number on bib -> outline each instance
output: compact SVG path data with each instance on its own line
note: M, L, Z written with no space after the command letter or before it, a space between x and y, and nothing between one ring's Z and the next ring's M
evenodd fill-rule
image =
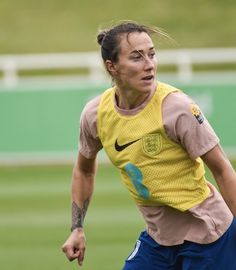
M139 196L140 196L145 199L148 199L149 197L149 192L147 188L143 183L143 177L142 173L140 169L134 165L130 163L128 163L124 168L126 172L131 180Z

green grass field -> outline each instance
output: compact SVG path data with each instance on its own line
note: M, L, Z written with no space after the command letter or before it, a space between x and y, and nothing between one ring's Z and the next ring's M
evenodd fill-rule
M38 166L34 167L0 167L0 211L1 215L0 224L0 261L1 269L8 270L22 269L27 270L54 270L77 269L77 264L68 262L61 251L61 246L69 234L70 222L70 190L71 166L45 166L47 167ZM139 232L144 226L141 218L134 204L129 197L125 189L120 182L117 171L109 166L101 166L98 172L97 182L94 197L91 203L86 219L87 247L87 252L83 270L102 269L120 269L124 259L132 249L135 240Z
M0 224L0 261L1 269L8 270L22 269L27 270L77 269L77 264L68 262L61 251L61 246L69 234L70 220L70 187L72 166L46 166L0 167L0 211L1 215ZM87 251L83 270L94 270L98 269L109 270L121 269L125 258L131 251L139 232L145 227L142 218L119 179L118 171L110 165L100 165L98 172L94 196L86 217Z
M96 35L99 25L103 27L117 21L127 19L158 26L163 28L180 44L176 47L224 47L235 46L236 42L235 28L236 22L236 1L211 0L197 1L182 0L178 1L172 0L148 0L145 3L133 0L106 0L100 1L92 0L43 0L39 1L33 0L0 0L0 54L13 53L67 52L72 51L84 51L97 50ZM172 48L173 44L163 44L164 47L168 46Z

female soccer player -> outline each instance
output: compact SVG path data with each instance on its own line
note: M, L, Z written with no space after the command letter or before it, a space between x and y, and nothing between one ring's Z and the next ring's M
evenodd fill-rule
M169 85L156 80L157 61L156 54L151 35L157 33L158 29L131 22L123 22L99 33L97 39L101 47L101 52L105 67L112 78L114 86L89 102L85 107L81 116L80 147L77 160L73 170L72 193L72 221L71 234L63 246L63 250L69 260L78 259L79 265L83 262L85 250L85 237L83 226L85 216L92 195L96 170L96 157L99 150L104 148L111 161L121 172L122 180L127 187L143 216L146 223L146 230L141 233L133 251L126 259L123 270L211 270L222 269L231 270L236 269L236 222L234 218L236 214L236 174L227 158L220 147L218 138L199 108L191 99L180 90ZM203 162L209 167L218 185L222 196L205 178Z

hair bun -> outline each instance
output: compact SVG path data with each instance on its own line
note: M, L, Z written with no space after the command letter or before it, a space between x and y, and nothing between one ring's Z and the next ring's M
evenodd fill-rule
M106 30L102 30L97 36L97 40L98 44L102 46L102 44L108 31Z

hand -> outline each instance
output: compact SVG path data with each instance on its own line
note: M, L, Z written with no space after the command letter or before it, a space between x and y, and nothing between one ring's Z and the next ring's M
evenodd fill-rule
M84 258L86 243L85 235L82 227L77 229L73 230L71 234L62 247L62 250L65 254L69 261L72 261L76 259L78 260L78 264L81 265L82 265Z

